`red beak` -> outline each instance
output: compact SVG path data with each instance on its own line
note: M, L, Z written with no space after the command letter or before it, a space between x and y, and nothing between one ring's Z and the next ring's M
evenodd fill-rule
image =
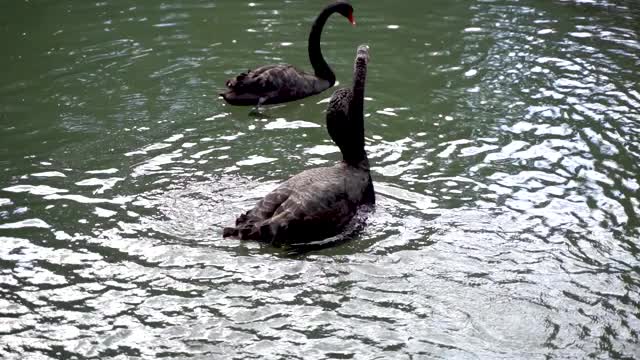
M356 22L353 16L353 13L350 13L348 17L349 22L354 26L356 25Z

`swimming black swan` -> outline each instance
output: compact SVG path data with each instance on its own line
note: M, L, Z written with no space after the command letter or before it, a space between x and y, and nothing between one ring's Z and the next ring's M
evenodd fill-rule
M354 217L361 205L374 205L375 197L368 159L365 149L363 108L364 104L364 91L368 59L368 46L362 44L357 51L354 68L354 80L352 89L343 88L334 92L328 106L326 117L327 128L331 137L341 150L343 160L333 166L310 169L292 177L259 201L254 208L236 218L236 227L224 228L223 237L236 237L243 240L258 240L280 245L318 241L340 234Z
M297 100L319 93L333 86L335 82L335 75L324 59L320 47L320 39L322 30L330 15L337 12L344 16L354 25L353 8L349 3L341 1L329 5L323 9L313 23L309 37L308 44L309 58L316 76L301 71L290 65L285 64L277 65L267 65L241 74L234 78L227 81L226 85L230 90L220 94L230 105L250 105L273 104Z

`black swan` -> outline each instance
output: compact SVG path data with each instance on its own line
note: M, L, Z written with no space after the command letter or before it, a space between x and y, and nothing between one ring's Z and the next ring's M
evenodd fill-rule
M324 8L315 20L312 26L308 42L309 59L316 75L306 73L288 64L268 65L241 74L234 78L227 81L226 85L230 90L220 94L226 102L232 105L253 105L274 104L298 100L322 92L335 84L335 75L324 59L320 47L321 32L327 20L333 13L337 12L344 16L354 25L353 8L349 3L341 1L330 4Z
M374 205L375 197L368 159L365 149L364 130L364 92L368 58L368 46L362 45L358 47L354 68L353 89L342 88L335 91L330 100L326 115L328 133L341 150L343 160L333 166L310 169L294 176L283 183L257 203L255 207L237 218L235 227L224 228L223 237L234 237L244 240L258 240L268 242L278 246L312 242L334 237L343 231L357 213L361 205Z

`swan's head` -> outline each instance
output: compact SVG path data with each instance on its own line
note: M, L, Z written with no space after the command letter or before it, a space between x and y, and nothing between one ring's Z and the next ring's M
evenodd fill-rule
M335 10L340 14L348 19L351 24L355 26L356 23L353 14L353 9L352 5L348 3L343 1L340 1L335 3Z
M369 59L369 46L364 44L359 46L358 46L357 50L356 59L356 67L358 66L365 65L368 63Z
M359 58L366 58L368 61L369 55L369 51L370 47L368 45L364 44L360 45L359 45L357 49L357 55L355 55Z

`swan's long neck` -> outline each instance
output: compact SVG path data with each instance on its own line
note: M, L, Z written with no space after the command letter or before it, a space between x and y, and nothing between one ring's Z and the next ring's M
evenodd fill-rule
M364 50L359 50L354 65L353 88L353 97L350 106L351 120L357 128L362 130L362 137L364 142L364 97L366 77L367 73L368 53Z
M364 89L365 81L367 78L367 69L368 55L367 53L358 51L358 55L355 62L353 72L353 99L349 108L349 113L354 132L353 134L354 148L358 150L359 155L363 161L367 159L367 154L364 148Z
M365 49L362 51L359 49L354 66L353 90L353 96L349 108L349 118L350 126L352 131L351 135L352 139L351 148L349 152L349 158L345 157L345 161L361 167L365 164L368 169L368 161L365 149L364 128L364 97L366 76L367 72L368 54Z
M330 82L331 86L333 86L336 79L334 73L323 57L320 47L321 33L326 22L330 15L336 11L336 6L328 6L317 17L312 26L308 42L308 51L311 64L317 77L324 79Z

